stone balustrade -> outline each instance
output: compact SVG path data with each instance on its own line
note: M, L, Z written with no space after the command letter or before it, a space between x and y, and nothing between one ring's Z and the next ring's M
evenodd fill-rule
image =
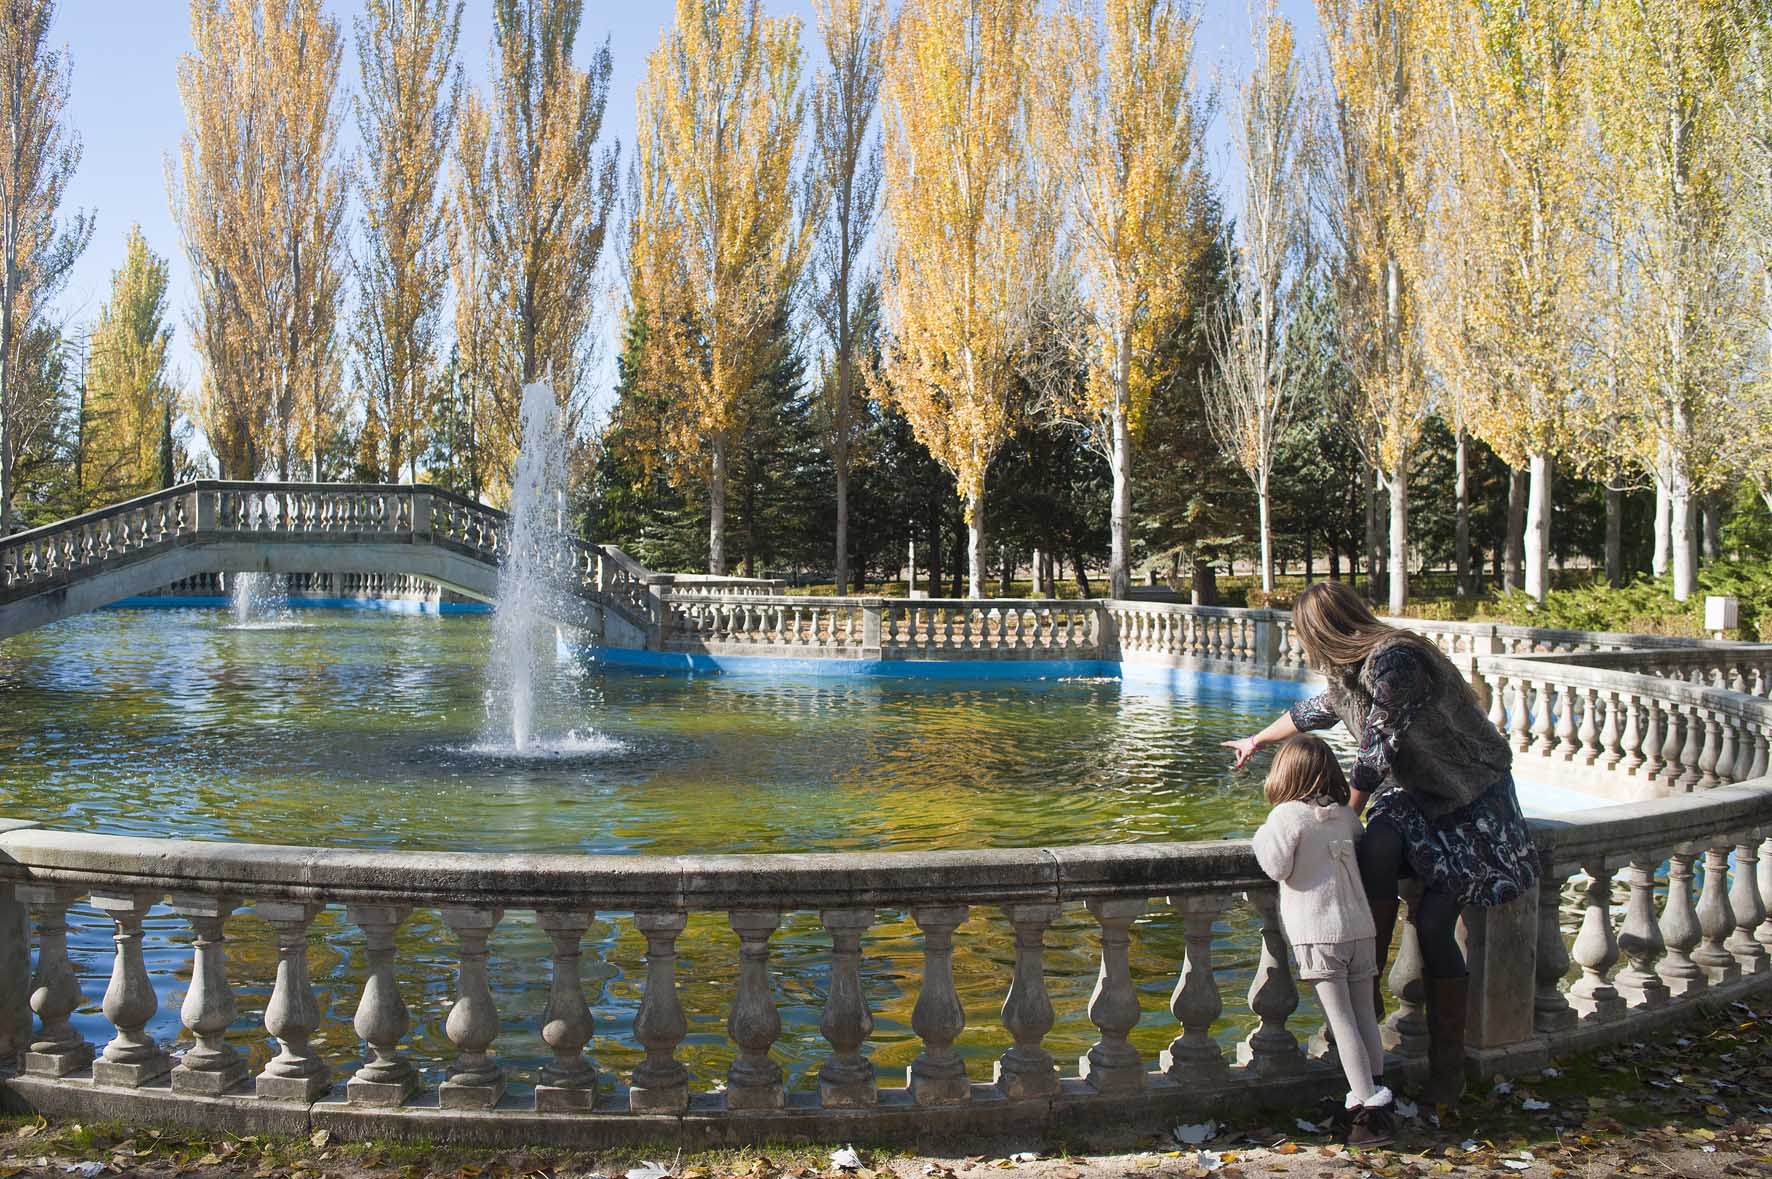
M37 959L31 983L3 995L21 1071L2 1084L43 1113L175 1120L241 1132L316 1127L344 1136L440 1133L489 1142L602 1143L659 1134L659 1116L676 1118L702 1141L764 1141L803 1133L860 1140L940 1129L1151 1123L1253 1104L1291 1103L1339 1088L1332 1062L1312 1058L1272 891L1244 842L912 853L651 858L400 853L237 845L93 835L16 825L0 836L0 880L30 912ZM1557 1054L1632 1038L1707 1003L1771 985L1772 782L1762 781L1532 822L1545 874L1538 892L1465 918L1474 975L1470 1067L1480 1076L1541 1065ZM586 931L594 920L629 923L644 944L639 1005L631 1023L638 1063L617 1072L588 1049L597 1028L585 999ZM921 969L899 983L916 993L910 1027L923 1048L896 1084L869 1060L875 1005L862 969L873 927L905 913L921 935ZM1011 930L1014 955L1003 964L1001 1022L1007 1047L988 1076L971 1074L956 1049L982 1015L965 1011L950 964L963 925L977 912ZM399 933L417 911L434 912L457 946L445 1030L453 1053L435 1061L413 1057ZM1085 1009L1098 1037L1071 1069L1042 1044L1054 1023L1046 933L1065 913L1086 913L1093 926L1098 981ZM350 1021L363 1058L317 1050L325 1018L314 997L308 961L315 919L331 909L359 932L362 962ZM158 1006L143 960L143 918L162 905L190 929L189 985L179 1015L190 1043L180 1056L146 1031ZM1132 952L1139 926L1158 905L1177 913L1185 933L1180 959L1161 966L1172 992L1170 1045L1153 1060L1132 1043L1149 956ZM69 908L85 901L115 923L114 960L101 1007L115 1034L102 1044L81 1037L70 1017L88 1001L66 943ZM677 942L691 913L723 915L737 979L718 1012L689 1011ZM523 914L548 936L552 984L535 1010L512 1010L492 992L486 966ZM1392 1077L1412 1076L1426 1052L1418 956L1406 926L1387 984L1396 1001L1386 1032ZM815 913L829 943L822 995L784 995L774 983L770 942L786 916ZM733 1054L724 1075L694 1075L681 1057L691 1016L723 1015ZM784 1036L821 1040L825 1056L804 1087L790 1091L774 1051ZM531 1071L500 1057L500 1038L524 1020L537 1027L552 1056ZM1225 957L1256 955L1247 993L1223 993ZM249 911L272 940L268 952L243 953L235 916ZM241 1026L235 991L270 985L257 1026ZM818 1023L783 1021L786 1007L818 1002ZM243 1049L265 1035L277 1050L254 1069ZM1232 1045L1216 1033L1228 1014L1252 1030ZM1259 930L1250 951L1226 945L1236 924ZM269 959L275 977L245 976L239 963ZM27 998L36 1027L20 1035Z

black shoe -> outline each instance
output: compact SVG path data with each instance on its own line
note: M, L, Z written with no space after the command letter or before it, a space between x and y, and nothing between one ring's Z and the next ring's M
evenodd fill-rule
M1392 1104L1379 1107L1361 1107L1353 1111L1352 1125L1346 1136L1346 1143L1349 1147L1364 1148L1374 1148L1391 1144L1395 1139L1395 1124Z

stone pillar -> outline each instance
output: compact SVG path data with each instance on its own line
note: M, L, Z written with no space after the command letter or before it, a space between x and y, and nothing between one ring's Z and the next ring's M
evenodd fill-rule
M1190 896L1170 898L1170 903L1181 911L1184 924L1185 960L1171 997L1170 1011L1184 1030L1161 1054L1160 1067L1172 1080L1189 1085L1223 1083L1228 1077L1228 1064L1211 1034L1211 1026L1224 1009L1213 966L1213 928L1219 916L1231 904L1228 896Z
M1058 904L1013 904L1004 906L1004 911L1013 928L1016 948L1013 979L1002 1009L1002 1022L1016 1042L996 1062L994 1081L1005 1097L1012 1099L1049 1096L1059 1092L1059 1077L1052 1055L1041 1044L1055 1023L1054 1011L1044 980L1044 933L1060 912Z
M1757 880L1762 909L1766 916L1755 934L1755 939L1763 945L1772 949L1772 836L1772 829L1761 831L1762 841L1757 868Z
M411 911L405 906L365 905L347 907L347 918L365 931L368 974L352 1025L358 1037L369 1045L369 1058L347 1082L347 1099L353 1104L395 1108L405 1103L419 1087L413 1065L398 1052L398 1045L410 1029L410 1017L394 975L395 933Z
M779 910L740 910L729 913L729 923L740 939L740 964L738 986L728 1021L728 1033L740 1051L728 1071L726 1096L728 1109L781 1109L785 1103L782 1067L769 1054L781 1032L781 1022L768 976L769 938L781 923Z
M1129 973L1130 923L1146 911L1146 898L1098 898L1087 901L1087 906L1100 925L1100 964L1097 981L1087 1010L1090 1019L1100 1032L1100 1038L1079 1061L1080 1075L1096 1092L1137 1092L1145 1086L1145 1067L1138 1050L1129 1043L1128 1034L1138 1021L1141 1008Z
M1404 880L1399 887L1402 902L1406 905L1406 919L1399 921L1397 951L1388 979L1389 989L1397 1006L1382 1027L1384 1046L1410 1059L1426 1057L1427 1051L1427 1032L1424 966L1416 923L1421 886L1413 880Z
M1563 993L1561 984L1570 964L1570 960L1561 929L1561 888L1563 876L1554 865L1545 865L1541 871L1536 908L1535 985L1533 1004L1533 1030L1540 1035L1554 1034L1575 1027L1579 1017Z
M254 904L254 912L274 928L278 954L278 965L273 992L265 1012L265 1027L279 1042L280 1052L264 1066L255 1083L258 1097L312 1103L331 1089L330 1068L310 1046L310 1038L317 1029L322 1015L311 989L308 956L308 930L323 906L310 903L274 901Z
M866 659L880 659L882 647L882 617L885 606L883 599L871 598L862 602L863 623L862 645L861 658Z
M81 896L78 887L62 885L17 885L16 897L28 906L38 939L38 961L30 983L29 1005L41 1023L24 1057L25 1074L61 1077L85 1068L93 1061L93 1049L70 1024L70 1017L84 999L67 950L67 910Z
M970 1086L963 1061L952 1045L965 1026L965 1013L954 982L952 970L952 934L965 919L969 908L964 905L923 906L912 908L912 916L922 932L924 943L924 972L912 1015L912 1026L925 1047L907 1070L907 1083L913 1099L920 1105L962 1104L970 1100Z
M1640 857L1632 860L1630 870L1631 893L1618 941L1620 950L1626 956L1627 966L1615 977L1615 985L1628 1004L1634 1007L1654 1008L1666 1005L1669 988L1656 971L1658 961L1665 953L1666 947L1654 910L1655 873L1656 865L1653 858Z
M1500 907L1471 906L1463 912L1464 949L1471 976L1467 1031L1467 1044L1480 1051L1504 1049L1531 1039L1535 1033L1539 893L1535 889Z
M860 975L860 938L873 922L874 912L869 909L837 909L821 911L821 922L832 937L830 983L819 1031L834 1049L819 1068L820 1104L827 1108L852 1108L873 1106L877 1101L875 1065L859 1051L873 1030L873 1020L862 990Z
M1756 940L1756 932L1766 915L1758 890L1757 871L1760 851L1758 840L1748 833L1742 833L1736 841L1734 869L1730 900L1737 930L1727 941L1727 947L1734 956L1743 976L1765 973L1770 965L1766 948Z
M460 943L459 996L446 1018L445 1032L458 1052L439 1091L440 1106L445 1109L488 1109L496 1107L505 1092L506 1077L490 1051L499 1031L500 1020L487 978L488 939L503 916L503 909L444 908L441 916Z
M1726 883L1729 848L1713 846L1706 849L1704 881L1697 914L1703 939L1692 960L1702 968L1712 984L1722 984L1734 981L1740 977L1740 967L1726 945L1726 939L1734 933L1735 921Z
M1619 947L1610 919L1611 880L1606 860L1602 857L1588 861L1583 867L1589 878L1585 886L1584 915L1573 948L1573 956L1583 973L1570 988L1571 1004L1585 1017L1600 1020L1613 1020L1623 1017L1625 1002L1606 976L1619 959Z
M184 895L171 897L171 910L189 921L194 932L192 981L180 1011L183 1025L192 1032L197 1042L170 1073L173 1091L214 1097L227 1092L246 1078L248 1064L224 1038L238 1010L226 976L225 923L239 903L231 896Z
M93 1065L93 1080L96 1085L136 1088L165 1076L172 1068L171 1058L144 1028L158 1010L158 1000L145 966L142 948L142 920L158 898L153 894L134 892L93 893L92 906L110 916L114 924L115 953L111 978L103 999L103 1011L117 1031Z
M595 1108L597 1072L583 1052L594 1033L594 1019L583 995L581 975L582 939L593 913L545 911L537 912L537 924L548 933L554 947L549 999L543 1018L542 1039L554 1053L554 1059L542 1068L540 1082L535 1089L536 1112L583 1112Z
M635 913L635 925L647 940L647 973L641 1003L634 1022L635 1037L645 1049L645 1057L635 1069L630 1086L630 1108L636 1112L685 1112L688 1106L687 1069L673 1054L688 1031L675 980L675 941L686 925L686 914L679 911Z
M1252 646L1253 659L1262 674L1270 676L1278 665L1281 653L1280 638L1280 629L1275 620L1273 611L1265 609L1253 613L1254 627Z
M1702 934L1692 900L1694 849L1687 847L1675 851L1669 858L1667 895L1659 928L1666 952L1656 972L1666 985L1671 996L1680 997L1705 989L1709 981L1704 969L1693 960L1692 955L1700 943Z
M1286 1028L1286 1021L1299 1005L1299 992L1291 974L1288 947L1279 918L1277 890L1264 889L1246 894L1246 898L1259 914L1262 922L1260 960L1248 992L1249 1008L1260 1018L1260 1025L1238 1047L1238 1063L1255 1071L1260 1076L1286 1075L1297 1071L1305 1061L1296 1037ZM1375 1071L1382 1073L1382 1062L1374 1062Z

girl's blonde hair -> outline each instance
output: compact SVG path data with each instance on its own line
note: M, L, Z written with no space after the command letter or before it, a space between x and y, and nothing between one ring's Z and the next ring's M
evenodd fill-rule
M1359 666L1382 641L1398 636L1420 641L1412 632L1401 630L1378 619L1366 602L1345 583L1338 581L1322 581L1307 586L1296 599L1291 613L1294 627L1308 663L1320 673L1337 674Z
M1330 746L1315 735L1301 734L1290 738L1281 745L1263 786L1266 800L1271 807L1287 802L1322 797L1345 806L1350 800L1349 785L1341 767Z

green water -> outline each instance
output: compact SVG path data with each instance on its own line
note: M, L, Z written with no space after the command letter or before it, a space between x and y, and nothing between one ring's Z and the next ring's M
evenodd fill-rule
M516 758L491 724L481 671L491 632L486 619L304 610L286 625L239 629L225 610L106 610L0 643L0 813L85 831L390 848L656 853L910 849L1201 839L1248 834L1262 815L1254 776L1231 773L1216 741L1254 729L1293 697L1293 689L1250 681L1208 681L1187 694L1139 692L1112 681L844 680L779 675L690 678L596 671L570 660L547 660L540 691L548 751ZM692 1030L682 1052L701 1088L719 1080L731 1056L723 1030L735 975L736 940L721 914L694 914L680 944L679 977ZM806 1084L827 1047L815 1031L827 983L827 943L813 914L788 914L773 944L772 976L785 1027L776 1051L794 1084ZM493 984L507 1026L497 1050L524 1083L547 1053L536 1034L547 982L547 941L527 913L509 913L493 937ZM602 1067L626 1072L640 1055L630 1036L644 950L625 915L604 915L592 926L586 957L587 995L599 1022L592 1053ZM866 940L865 986L878 1023L870 1047L886 1084L918 1051L908 1023L922 948L904 915L884 911ZM999 912L977 909L956 937L955 971L969 1019L959 1045L979 1080L1009 1040L997 1020L1014 947ZM400 982L415 1019L412 1054L435 1073L451 1052L440 1027L454 993L454 941L434 912L419 910L401 933ZM1096 966L1093 919L1069 909L1049 937L1048 980L1060 1021L1046 1043L1068 1070L1096 1036L1084 1013ZM312 965L326 1023L316 1041L342 1073L359 1054L349 1023L363 975L360 934L332 909L316 923ZM1181 953L1180 923L1158 899L1136 930L1133 967L1147 1011L1134 1040L1153 1056L1179 1030L1166 1009ZM228 926L240 1045L261 1062L270 1045L259 1022L275 970L268 927L244 912ZM163 1003L151 1031L170 1041L189 974L188 929L159 909L149 922L148 961ZM110 971L109 923L82 905L73 912L73 947L89 1001L79 1025L96 1042L110 1035L96 1004ZM1243 991L1256 953L1248 912L1228 912L1218 947L1227 1041L1248 1028Z

